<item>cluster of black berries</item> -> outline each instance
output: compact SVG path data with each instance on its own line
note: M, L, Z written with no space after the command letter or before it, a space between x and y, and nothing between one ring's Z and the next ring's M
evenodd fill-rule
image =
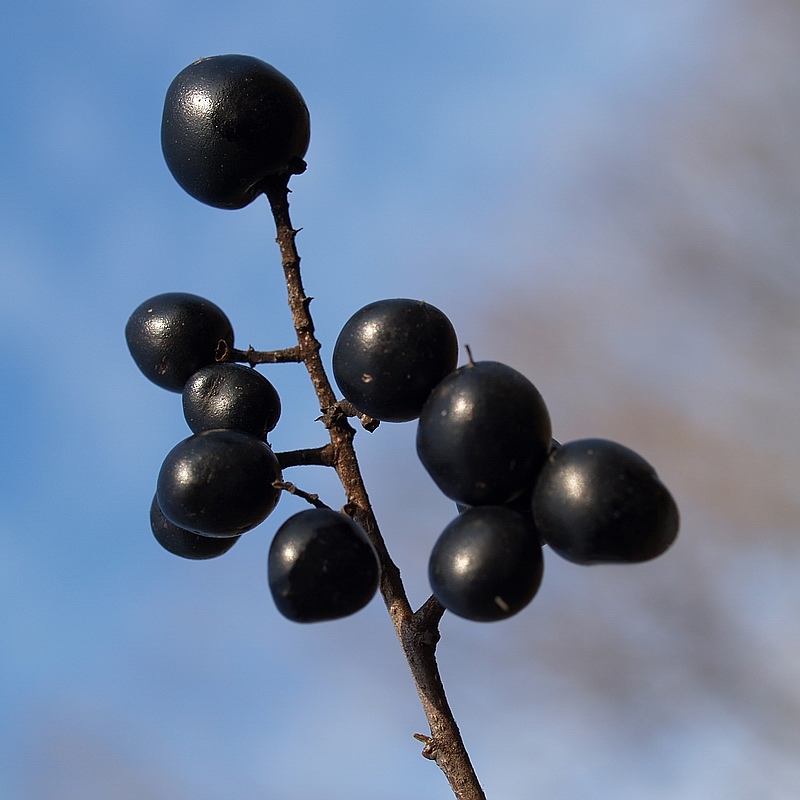
M429 574L432 591L443 607L464 618L485 621L507 618L526 606L537 592L543 573L542 544L575 563L642 562L665 552L678 534L678 512L673 499L647 462L624 446L600 438L558 444L553 440L549 412L535 385L513 368L493 361L472 361L457 369L458 343L451 321L438 309L419 300L387 299L366 305L347 321L333 349L333 375L343 396L361 416L386 423L418 420L417 453L439 489L457 504L458 515L442 532L431 553ZM151 509L151 526L156 539L170 552L189 558L211 558L228 550L240 535L262 523L275 508L283 488L280 462L266 438L280 420L280 399L273 385L255 368L216 361L221 348L233 348L233 329L226 315L212 302L191 294L171 293L151 298L134 311L125 330L130 353L143 373L162 388L182 393L185 416L192 434L173 448L162 464ZM292 171L305 155L310 134L308 109L295 86L278 71L258 59L233 54L199 60L182 71L168 89L162 125L162 148L169 168L180 185L196 199L219 208L241 208L265 191L265 182ZM362 528L346 513L316 506L293 516L279 527L269 552L269 585L280 612L297 622L330 619L356 612L370 601L377 589L380 567L376 552Z
M152 531L162 547L173 553L189 559L209 559L227 552L243 533L261 524L273 512L282 490L281 467L266 438L279 421L281 410L280 396L270 381L256 369L233 363L215 363L219 345L233 346L233 329L225 313L212 302L191 294L169 293L150 298L133 312L126 326L126 338L131 355L145 376L163 388L181 392L184 415L192 434L172 448L161 466L150 513ZM310 508L291 517L277 531L269 555L269 581L277 606L290 620L307 621L340 617L358 611L375 595L379 574L378 558L364 531L348 515L326 508Z
M360 411L383 422L418 419L416 446L421 462L440 490L457 504L459 515L443 530L430 556L429 577L433 593L444 607L464 618L485 621L504 619L525 608L539 588L543 570L542 543L562 556L579 564L646 561L664 552L677 536L678 514L674 500L646 461L623 445L597 438L558 444L552 438L550 414L538 390L523 374L500 362L471 360L456 370L457 340L452 325L440 310L419 301L394 299L375 302L360 310L346 323L333 352L333 372L342 394Z

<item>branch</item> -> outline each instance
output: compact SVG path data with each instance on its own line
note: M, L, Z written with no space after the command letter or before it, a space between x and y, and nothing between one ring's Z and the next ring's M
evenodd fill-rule
M298 466L325 466L330 467L334 466L334 454L332 445L328 444L322 447L280 452L275 454L278 460L281 470L291 467Z
M296 346L279 350L267 351L257 351L251 346L246 350L240 350L233 347L224 340L219 341L215 355L216 362L235 362L248 363L251 367L257 364L290 363L299 363L302 359L300 348Z
M275 481L272 485L276 488L287 492L303 499L316 508L323 509L330 509L329 506L319 499L319 495L309 493L302 490L292 483L284 481Z
M355 417L359 419L363 428L369 432L373 432L380 426L380 421L360 412L348 400L340 400L337 406L349 417Z
M444 609L432 598L416 613L412 612L398 569L388 552L368 496L353 445L355 431L349 422L346 410L336 398L319 354L320 344L314 334L314 324L309 310L310 298L305 294L300 273L300 259L295 242L297 231L292 226L289 212L288 173L265 183L264 189L271 206L288 294L288 300L297 337L300 359L305 365L317 396L325 424L329 432L334 467L345 491L347 502L377 551L381 566L380 590L413 677L431 732L430 736L415 735L426 743L422 755L435 761L448 779L455 796L461 800L485 800L485 795L478 781L446 697L435 656L436 645L439 639L438 624ZM303 171L304 164L292 170L295 174Z

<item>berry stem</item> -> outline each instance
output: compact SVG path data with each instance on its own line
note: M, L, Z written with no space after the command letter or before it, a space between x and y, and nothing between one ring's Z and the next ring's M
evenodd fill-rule
M248 363L251 367L257 364L292 363L298 363L303 360L300 348L296 346L279 350L265 351L257 351L251 346L246 350L240 350L232 347L222 339L218 344L215 356L217 362L233 362Z
M354 517L364 529L377 551L381 566L380 590L414 680L431 732L431 736L415 735L425 743L422 755L435 761L448 779L455 796L461 800L485 800L485 795L476 776L446 697L435 654L440 635L438 625L444 610L434 598L430 598L416 613L412 611L400 574L386 547L367 493L353 443L356 430L349 423L347 411L337 399L319 354L320 344L314 334L314 326L309 307L311 300L305 293L300 272L300 258L296 246L296 231L291 224L288 197L288 173L266 182L264 189L272 210L293 323L297 337L300 359L305 365L317 396L333 453L332 462L343 487Z
M283 481L275 481L273 486L303 499L316 508L330 510L329 506L320 500L318 495L306 492L300 489L295 485L289 482Z
M334 457L332 445L328 444L321 447L279 452L275 454L278 460L282 470L296 466L326 466L330 467L334 466Z

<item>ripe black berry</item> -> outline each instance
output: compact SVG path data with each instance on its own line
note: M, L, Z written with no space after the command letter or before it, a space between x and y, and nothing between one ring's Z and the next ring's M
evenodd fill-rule
M196 295L185 293L164 293L151 298L140 305L133 313L126 324L125 333L128 348L136 364L146 377L163 388L180 393L190 376L202 367L215 362L215 355L218 344L223 340L231 347L234 338L231 323L222 310L212 302Z
M517 613L531 601L540 586L543 572L543 557L538 539L520 515L506 508L491 506L481 506L465 510L445 528L432 550L429 565L429 578L433 593L443 606L459 616L476 621L494 621L507 618Z
M630 563L649 560L663 553L674 541L678 533L679 515L674 499L659 479L651 465L635 452L620 444L602 439L585 439L566 443L552 453L540 474L534 492L532 506L536 523L543 537L553 550L568 560L582 564L619 562Z
M279 395L269 380L253 368L231 363L210 364L195 372L184 386L182 400L186 421L193 432L222 428L233 429L261 438L274 428L280 417L281 407Z
M448 318L437 308L422 301L398 298L374 302L357 311L345 324L334 346L332 364L335 379L342 393L360 412L382 421L401 422L417 418L432 389L456 367L458 352L456 333Z
M188 66L175 77L167 92L163 113L161 133L162 150L168 167L178 183L197 200L218 208L237 209L246 206L262 191L262 181L287 169L292 161L302 159L306 152L310 137L310 121L307 107L298 90L288 78L270 65L253 57L242 55L221 55L199 60Z
M187 559L198 560L210 559L221 555L228 551L238 540L238 536L221 538L200 535L177 526L166 519L158 505L157 497L154 496L150 510L150 517L151 529L155 538L162 547L171 553Z
M224 537L238 535L257 526L273 511L281 491L272 485L282 477L278 460L268 445L252 436L233 430L211 430L194 434L176 445L165 458L158 477L157 490L158 503L165 517L176 526L203 535Z
M505 508L514 512L520 516L531 534L540 544L544 544L544 541L536 526L531 506L533 490L533 487L531 487L510 501L497 507ZM482 506L468 506L460 503L456 503L456 507L459 515L468 509Z
M453 372L437 385L422 409L417 434L417 452L422 463L441 491L453 500L464 505L503 505L530 488L551 447L551 425L548 411L538 390L525 376L508 366L497 362L483 361L468 364Z
M288 619L298 622L310 622L336 619L352 614L364 607L375 594L380 576L377 555L362 528L347 515L328 509L307 509L291 517L280 526L273 540L268 557L268 578L271 591L278 610Z

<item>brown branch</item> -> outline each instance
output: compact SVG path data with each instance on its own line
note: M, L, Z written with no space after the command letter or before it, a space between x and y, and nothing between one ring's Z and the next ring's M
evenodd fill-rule
M306 492L300 489L295 485L289 482L283 481L275 481L272 485L276 488L303 499L316 508L323 509L330 509L329 506L319 499L319 495Z
M432 595L415 613L414 615L420 628L438 632L438 625L443 615L445 610L435 597Z
M330 443L322 447L303 449L291 451L279 452L275 454L282 470L290 467L299 466L325 466L330 467L334 466L334 452Z
M264 187L273 214L292 316L302 361L305 365L315 390L334 454L333 463L346 494L348 506L375 546L381 565L380 589L417 689L431 732L429 737L424 737L423 755L435 761L448 779L455 796L461 800L485 800L485 795L476 776L446 697L435 656L435 651L439 636L438 626L443 610L435 600L430 600L415 614L411 608L397 567L391 558L379 529L363 480L353 444L355 432L333 390L319 354L320 345L314 334L314 325L309 309L310 299L305 295L300 272L300 260L295 241L297 232L292 226L289 211L287 174L267 182ZM302 172L300 164L292 173Z
M232 347L222 339L217 346L215 356L216 362L235 362L248 363L251 367L257 364L292 363L299 363L302 359L300 348L296 346L279 350L265 351L257 351L251 346L246 350L242 350Z
M337 404L340 408L347 416L358 418L363 428L369 432L373 432L380 426L380 421L358 411L348 400L342 400Z

